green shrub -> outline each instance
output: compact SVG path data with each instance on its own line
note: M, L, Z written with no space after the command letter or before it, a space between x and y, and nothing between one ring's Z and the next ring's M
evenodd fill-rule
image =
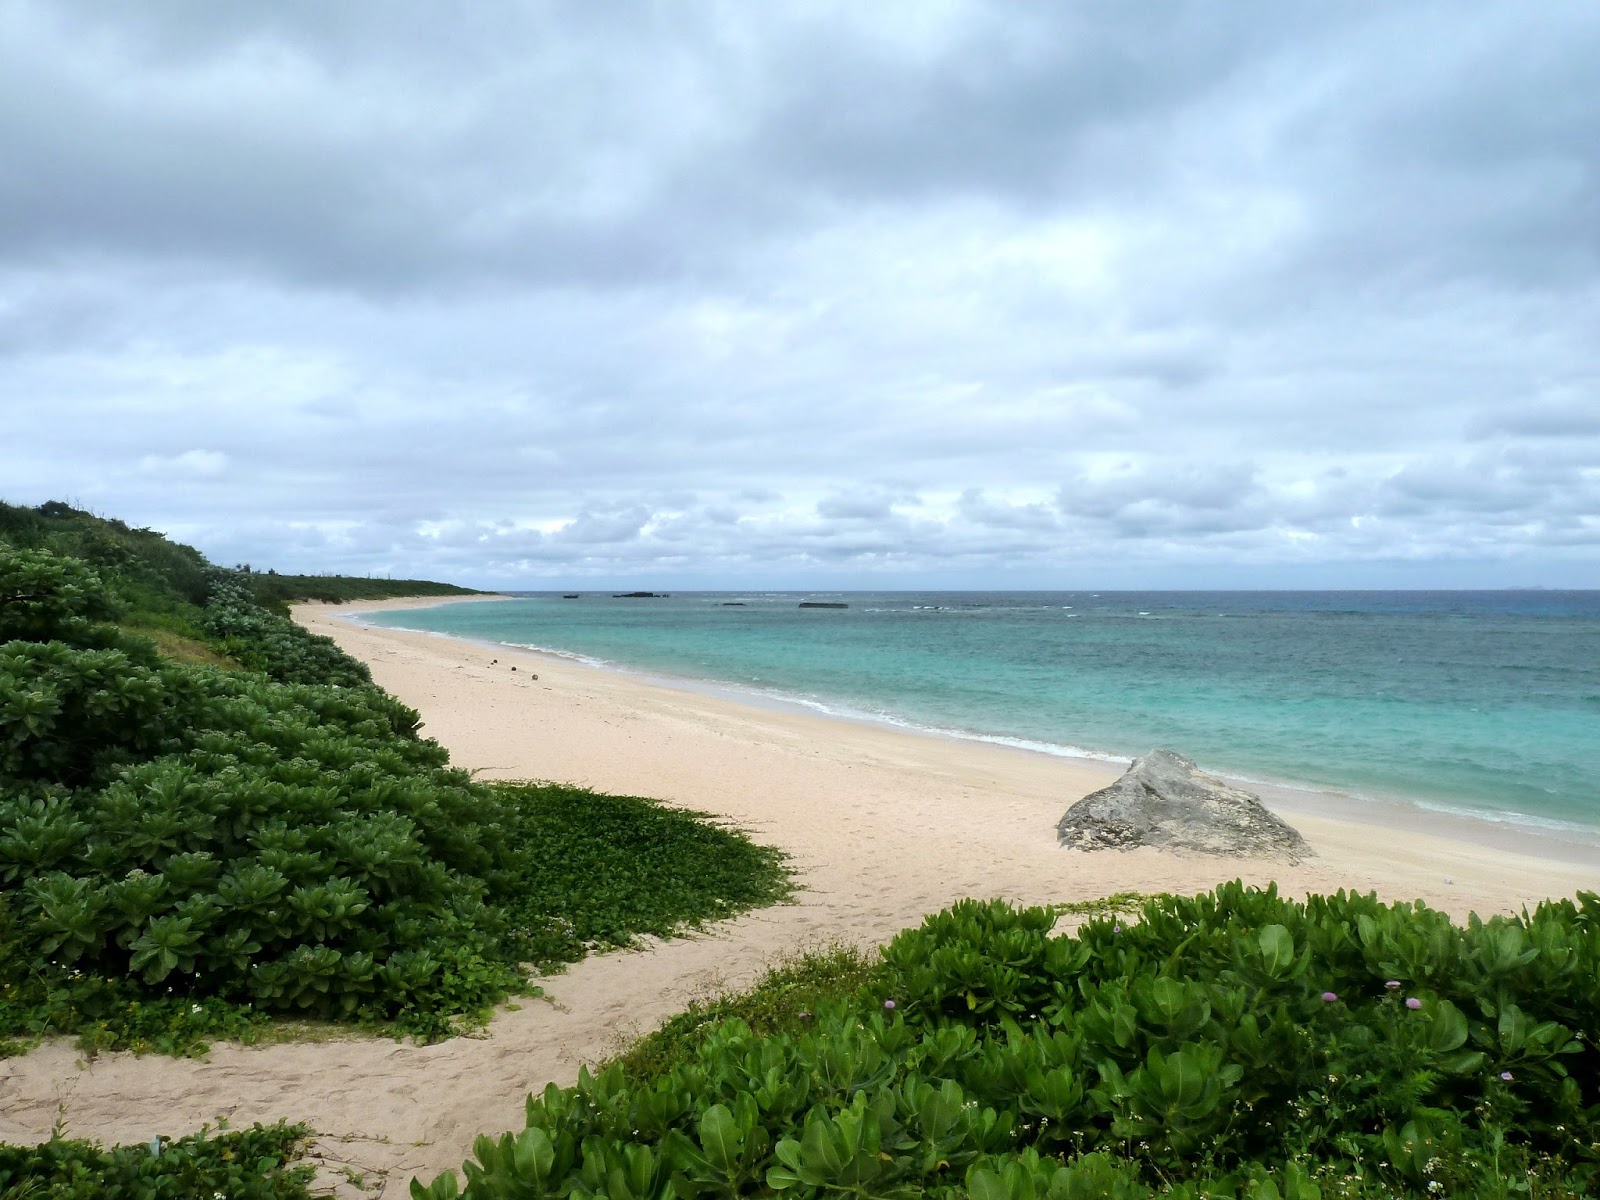
M1600 1182L1596 1055L1585 1039L1600 1009L1600 896L1541 905L1534 913L1457 926L1427 908L1341 893L1300 904L1234 883L1194 898L1155 897L1135 920L1096 917L1072 935L1055 934L1051 911L967 901L896 937L862 986L821 987L814 1009L769 1020L760 1034L740 1018L680 1024L643 1053L529 1101L526 1130L479 1142L466 1166L466 1196L695 1196L979 1196L991 1200L1078 1196L1174 1197L1589 1196ZM460 1190L450 1174L412 1194L443 1199Z
M199 623L220 651L249 669L261 671L276 681L287 683L315 683L357 687L372 682L367 665L345 654L331 639L308 631L287 618L256 605L246 585L236 573L214 569L209 578L209 595Z
M33 956L32 1023L47 979L74 998L75 1014L57 1014L67 1027L92 1027L117 1016L109 996L85 993L79 980L133 977L152 991L194 999L216 997L263 1010L386 1023L432 1037L448 1031L452 1015L473 1015L524 985L524 962L547 966L580 958L589 946L623 944L636 932L660 933L780 898L788 887L778 857L741 837L650 802L556 787L489 787L447 768L438 746L410 736L416 714L376 690L271 685L253 676L207 672L189 679L214 728L183 735L187 749L126 768L101 791L59 792L0 800L0 881L15 909L20 944Z
M877 956L851 946L842 945L799 953L768 970L756 984L746 992L718 996L692 1004L687 1010L668 1019L660 1028L637 1041L618 1061L632 1079L648 1081L692 1060L707 1037L730 1018L742 1019L756 1036L800 1032L810 1027L817 1011L855 994L872 979Z
M180 690L181 675L134 661L124 649L82 649L58 641L42 642L14 641L0 645L0 779L29 784L45 782L75 787L107 780L124 764L145 760L171 747L187 715Z
M17 641L44 642L59 640L75 645L84 644L92 635L95 622L111 620L123 610L99 573L87 563L42 549L32 550L13 549L0 545L0 643Z
M8 927L0 951L0 1039L77 1030L91 1048L130 1045L184 1053L211 1036L253 1036L264 1012L352 1021L435 1038L527 986L528 966L554 966L645 932L659 934L783 897L788 883L778 855L694 817L644 801L552 786L473 784L436 743L418 738L419 715L365 681L366 670L331 644L255 607L233 576L218 572L204 620L247 671L163 662L150 647L95 620L115 612L104 580L79 562L0 546L0 583L10 581L8 629L38 638L0 644L0 907Z
M265 1127L258 1124L247 1130L214 1134L207 1131L179 1139L158 1138L149 1143L104 1149L90 1142L56 1138L34 1147L0 1146L0 1200L199 1200L219 1196L232 1200L308 1200L313 1168L297 1164L308 1129L284 1124Z
M173 543L151 529L132 528L117 519L103 518L57 501L31 508L0 503L0 543L21 549L42 550L83 561L93 567L132 608L170 612L191 609L204 603L206 591L205 575L211 568L202 555L191 547Z

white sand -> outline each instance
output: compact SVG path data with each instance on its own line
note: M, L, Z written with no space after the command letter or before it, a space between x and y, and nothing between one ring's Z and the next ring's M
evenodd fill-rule
M696 998L755 979L765 965L799 948L839 941L872 945L965 895L1038 903L1096 897L1121 890L1194 892L1235 877L1262 884L1274 878L1289 895L1351 887L1396 899L1420 898L1455 915L1504 911L1600 884L1600 864L1534 857L1486 844L1294 812L1290 817L1319 854L1299 867L1138 851L1087 856L1058 849L1053 826L1070 802L1116 777L1116 767L752 707L562 660L416 633L366 628L339 618L358 611L438 600L303 608L296 617L371 665L376 681L423 714L426 732L450 749L453 761L491 778L552 779L656 798L721 815L789 854L803 889L798 902L726 922L699 936L589 959L547 983L548 997L496 1015L487 1035L423 1047L367 1039L254 1048L217 1046L204 1062L108 1054L86 1063L66 1040L0 1063L0 1141L44 1139L60 1117L69 1134L123 1143L191 1131L208 1121L303 1120L321 1132L317 1152L364 1175L364 1194L405 1197L409 1179L459 1165L475 1135L521 1127L525 1095L605 1057Z

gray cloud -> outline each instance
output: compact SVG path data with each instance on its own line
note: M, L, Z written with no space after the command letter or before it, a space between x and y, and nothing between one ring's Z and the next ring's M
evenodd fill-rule
M1544 0L1462 19L1455 5L1359 3L1310 14L1264 3L1052 10L1021 4L711 4L656 13L619 5L556 3L446 14L409 0L377 12L294 1L266 6L18 0L0 13L0 497L32 503L63 497L192 539L220 559L295 568L400 571L512 586L568 579L1035 585L1501 583L1600 584L1600 84L1600 20L1591 9Z
M598 512L587 510L582 512L569 524L562 527L554 536L561 541L583 545L626 542L638 537L651 515L650 510L639 504L624 509Z

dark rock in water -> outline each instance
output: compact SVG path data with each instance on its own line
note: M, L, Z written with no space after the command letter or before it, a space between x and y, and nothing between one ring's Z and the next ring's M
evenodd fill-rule
M848 608L848 604L843 602L800 602L798 607L804 609L844 609Z
M746 606L746 602L721 602L721 606L728 607L742 607Z
M636 591L627 593L613 594L612 598L670 598L669 594L644 591Z
M575 599L580 598L580 594L574 593L569 594L563 594L562 599Z
M1128 771L1110 786L1085 797L1068 809L1057 825L1061 845L1082 850L1123 849L1146 846L1232 856L1273 857L1295 862L1315 854L1297 831L1266 810L1257 797L1199 770L1194 762L1170 750L1157 749L1134 761Z

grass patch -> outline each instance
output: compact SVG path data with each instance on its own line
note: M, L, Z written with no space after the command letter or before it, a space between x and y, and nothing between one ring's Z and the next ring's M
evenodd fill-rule
M493 785L498 796L515 815L515 851L507 870L492 881L512 924L525 932L528 959L542 966L575 961L590 950L627 946L640 934L666 937L754 908L789 900L793 886L780 851L759 845L707 815L670 807L646 798L607 795L561 784L510 783Z
M843 944L797 954L772 967L750 989L695 1003L637 1042L616 1059L630 1078L645 1084L695 1059L710 1032L728 1019L742 1019L757 1036L800 1032L812 1025L817 1011L868 992L880 959L878 953Z
M124 624L121 628L128 634L149 640L164 659L177 663L214 666L226 670L239 670L241 665L228 656L219 652L197 636L190 636L167 629L145 626Z
M1049 911L1057 917L1075 918L1080 921L1135 915L1149 902L1155 898L1152 894L1124 891L1105 897L1076 901L1056 903L1049 906Z

